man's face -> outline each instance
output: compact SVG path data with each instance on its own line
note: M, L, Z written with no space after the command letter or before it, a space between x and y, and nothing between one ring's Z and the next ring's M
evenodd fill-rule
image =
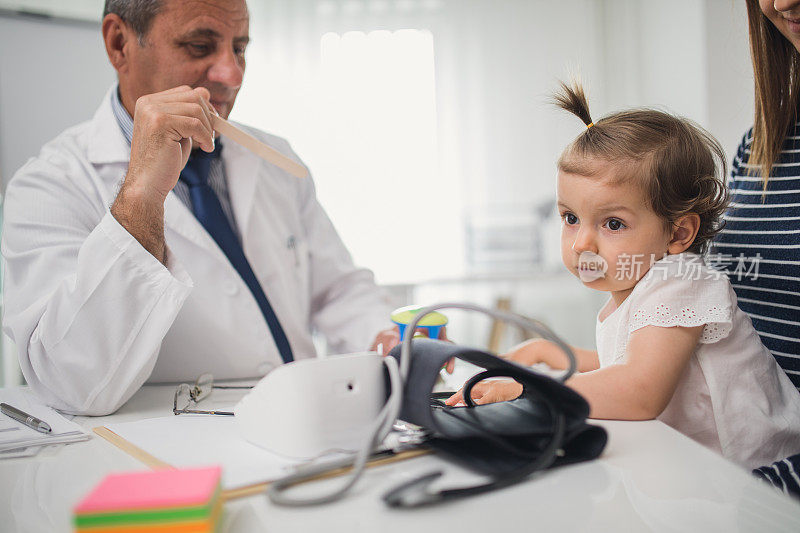
M141 96L166 90L177 86L204 87L210 92L212 104L223 118L227 118L232 108L243 79L245 64L244 52L249 40L249 17L245 0L165 0L163 8L153 19L142 46L134 39L126 45L130 60L120 78L121 88L133 104Z

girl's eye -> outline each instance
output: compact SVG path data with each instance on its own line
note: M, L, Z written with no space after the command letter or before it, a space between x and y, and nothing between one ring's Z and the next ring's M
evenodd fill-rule
M573 225L577 223L578 221L578 217L573 214L568 212L564 214L563 213L562 217L567 225Z
M625 226L620 220L616 219L610 219L607 223L608 228L613 231L618 231L624 228Z

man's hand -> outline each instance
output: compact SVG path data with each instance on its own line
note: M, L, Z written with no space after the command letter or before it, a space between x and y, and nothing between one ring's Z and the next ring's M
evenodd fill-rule
M476 404L482 404L513 400L520 396L523 390L522 385L515 381L511 380L496 380L494 381L484 381L477 384L471 389L471 396ZM464 403L463 392L463 388L457 392L444 402L449 406L454 406Z
M389 351L400 343L400 337L399 328L397 326L379 332L374 341L371 348L372 351L377 351L380 345L382 355L388 354ZM439 332L439 340L443 340L448 341L446 327L442 327ZM445 366L447 373L452 373L454 369L454 360L450 359ZM418 328L416 333L426 335L426 329Z
M120 191L111 208L112 215L152 254L160 261L164 262L163 205L167 195L174 187L194 145L210 153L214 148L214 133L211 116L215 113L209 103L210 94L207 89L201 87L193 89L185 85L161 92L140 97L136 103L130 161L127 174Z
M377 351L380 346L381 355L387 354L390 350L400 343L400 339L399 328L396 326L392 328L380 331L377 335L371 347L371 351Z

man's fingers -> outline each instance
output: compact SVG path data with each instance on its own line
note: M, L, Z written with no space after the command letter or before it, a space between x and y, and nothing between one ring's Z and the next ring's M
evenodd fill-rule
M179 141L185 138L191 139L207 152L213 151L214 147L213 134L210 132L199 118L171 115L169 117L171 130L175 141Z
M386 354L399 343L399 331L395 326L395 328L384 330L378 333L373 343L371 348L373 351L377 350L378 346L382 345L383 354Z
M192 149L192 140L189 138L185 138L180 141L182 157L181 163L182 167L181 168L185 167Z
M210 102L210 92L204 87L197 87L193 89L194 94L195 93L206 102Z
M191 87L187 85L182 85L157 93L152 93L155 95L166 95L178 93L183 93L187 92L192 91Z
M212 123L212 117L217 114L210 104L210 94L208 90L203 87L192 89L187 86L181 86L170 90L158 93L143 96L137 102L137 111L140 106L150 114L160 112L171 112L164 109L165 105L178 103L195 104L200 109L210 126Z
M181 101L186 102L198 101L199 98L195 95L190 87L186 86L181 86L165 91L142 96L136 101L136 109L140 106L156 106L163 103L177 102Z
M203 88L199 88L204 90L202 91L198 91L197 93L199 97L199 102L204 108L209 117L214 116L219 116L219 115L215 108L211 105L210 100L210 93Z
M189 117L197 118L202 121L209 134L213 135L213 128L210 117L208 115L205 108L201 104L193 102L173 102L160 105L158 111L169 115Z

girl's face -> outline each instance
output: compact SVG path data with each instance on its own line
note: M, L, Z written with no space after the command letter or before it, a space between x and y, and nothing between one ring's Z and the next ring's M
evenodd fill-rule
M790 42L800 52L800 0L759 0L759 4L763 13Z
M566 267L588 287L598 290L611 292L617 302L621 302L650 268L653 263L667 255L672 235L665 221L649 208L641 188L628 182L614 183L618 170L609 163L598 166L596 175L588 176L558 171L558 207L562 220L562 259Z

